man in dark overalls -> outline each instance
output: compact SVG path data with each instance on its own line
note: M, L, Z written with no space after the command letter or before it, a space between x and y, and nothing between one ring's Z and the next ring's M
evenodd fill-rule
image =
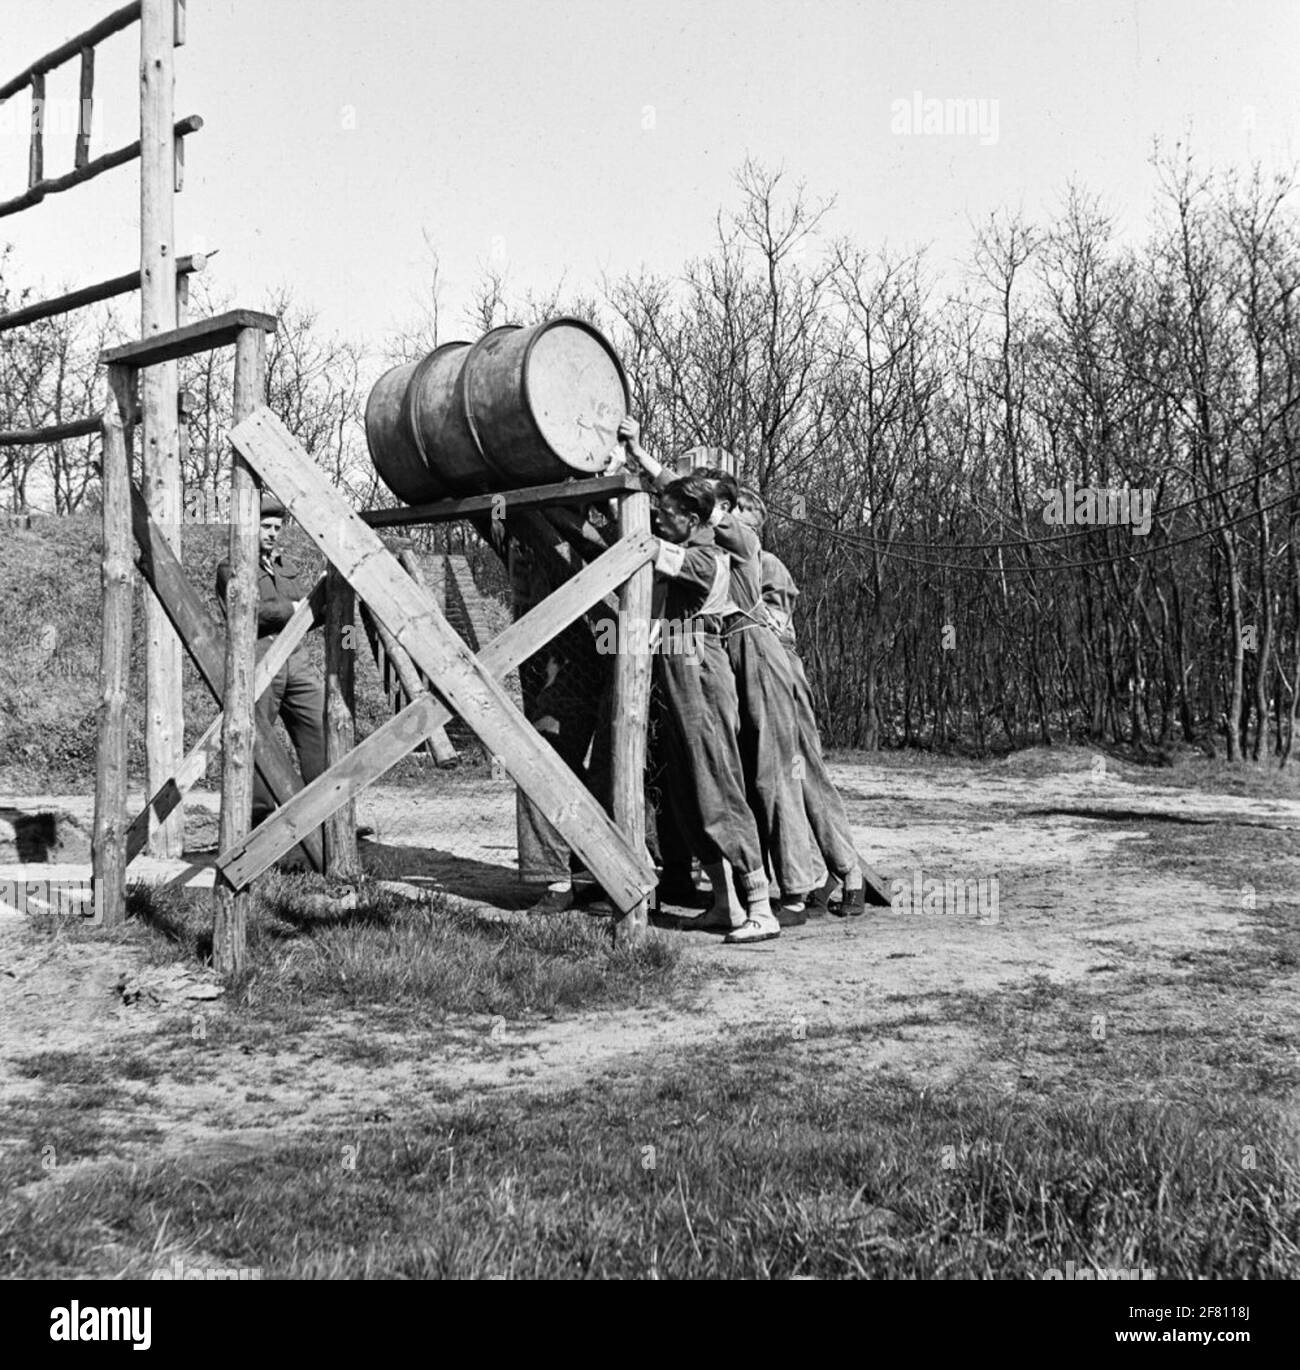
M324 703L324 680L312 664L304 642L292 654L258 702L258 713L268 727L282 717L297 754L305 785L325 771ZM286 514L284 506L270 494L263 494L261 506L256 658L260 659L313 587L306 573L276 550ZM255 828L277 807L275 801L255 771L252 822ZM228 558L218 565L216 575L217 592L224 608L230 570Z

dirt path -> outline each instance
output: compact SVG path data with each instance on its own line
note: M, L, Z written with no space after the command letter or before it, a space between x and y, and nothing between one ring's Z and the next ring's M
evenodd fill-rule
M136 1090L162 1134L164 1152L239 1154L295 1132L416 1116L434 1102L520 1088L542 1092L635 1074L657 1056L726 1039L787 1033L818 1039L822 1028L864 1027L846 1058L842 1036L834 1047L847 1071L889 1068L938 1083L974 1070L992 1087L1015 1085L1016 1061L982 1062L976 1029L941 1010L944 995L984 996L1040 983L1115 985L1117 1000L1146 972L1159 971L1166 987L1144 991L1143 1012L1177 1017L1180 1003L1168 975L1178 956L1240 945L1252 939L1255 915L1234 881L1153 866L1142 841L1157 824L1244 825L1300 831L1300 802L1160 789L1138 772L1108 763L1100 775L1086 752L1051 753L1051 765L909 768L845 764L834 767L865 853L909 895L933 881L983 881L984 906L958 907L940 896L907 911L877 910L855 921L821 920L759 947L734 950L703 934L689 934L691 956L721 959L741 972L713 983L690 1014L664 1006L519 1024L468 1017L426 1037L386 1034L359 1014L334 1015L294 1039L222 1048L217 1031L188 1084L163 1076ZM190 1049L175 1021L220 1022L221 1002L186 998L202 991L191 978L125 1005L116 988L123 975L141 971L137 949L30 937L21 918L0 916L0 1089L13 1099L43 1088L13 1064L32 1053L130 1046L165 1067L169 1050ZM503 860L501 824L485 810L474 817L481 848L475 856L427 846L442 800L410 789L379 789L369 796L385 873L431 882L449 870L472 874ZM86 799L43 795L0 804L59 809L77 823L89 818ZM1261 877L1261 887L1300 888L1300 859L1287 855ZM505 871L498 879L503 903L518 895ZM1259 1011L1285 1016L1279 999Z

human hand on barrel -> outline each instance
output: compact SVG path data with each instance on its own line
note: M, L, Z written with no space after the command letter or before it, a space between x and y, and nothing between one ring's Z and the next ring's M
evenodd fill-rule
M640 443L640 429L639 422L629 414L620 423L617 432L618 439L623 443L630 455L640 460L645 453Z

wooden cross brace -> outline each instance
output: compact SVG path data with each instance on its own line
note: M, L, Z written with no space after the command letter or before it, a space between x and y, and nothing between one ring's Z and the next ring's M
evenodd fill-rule
M622 913L637 909L656 882L645 854L621 833L589 791L513 705L498 679L652 559L654 542L647 532L624 539L495 639L475 658L433 603L331 485L282 423L264 406L245 419L229 434L233 445L259 478L275 491L293 517L445 699L446 705L426 694L372 734L337 765L307 786L249 837L217 858L218 876L239 891L312 828L446 722L453 708L576 852Z
M125 862L129 865L148 844L151 814L157 823L164 821L181 803L186 795L205 775L209 765L219 754L224 713L219 711L179 765L175 775L166 780L132 822L127 833ZM271 686L275 677L306 636L315 620L323 619L325 604L325 577L321 575L310 593L256 664L254 680L254 699L259 700Z
M142 494L133 483L131 493L133 531L140 549L139 566L220 708L223 703L225 672L225 634L185 575L181 563L150 516ZM255 760L256 768L277 806L284 804L302 785L278 736L260 715L255 715L258 745ZM324 871L324 851L320 834L312 832L301 838L303 849L318 871Z

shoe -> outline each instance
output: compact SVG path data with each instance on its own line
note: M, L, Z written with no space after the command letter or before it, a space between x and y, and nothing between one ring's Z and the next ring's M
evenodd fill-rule
M356 828L356 836L359 840L374 836L376 830L373 826L367 823L359 823Z
M717 911L711 907L697 918L683 921L683 927L688 927L694 930L732 932L744 926L745 920L742 914L738 923L730 912Z
M860 886L854 889L845 889L843 901L840 907L839 916L862 916L865 912L865 886Z
M563 891L547 890L538 901L527 909L528 914L552 914L568 910L573 906L573 893L571 888Z
M808 920L808 914L805 906L792 907L783 905L778 907L775 912L778 925L782 928L800 926L804 925Z
M771 923L749 919L739 928L729 933L724 939L726 945L748 945L775 939L780 935L780 925L774 917Z
M824 890L817 890L810 895L805 905L805 916L807 920L813 920L825 917L829 912L829 905Z

